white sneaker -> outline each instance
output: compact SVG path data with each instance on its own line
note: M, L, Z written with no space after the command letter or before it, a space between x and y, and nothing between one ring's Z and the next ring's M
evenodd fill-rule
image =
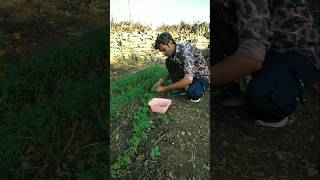
M190 99L190 101L196 103L201 101L203 99L201 98L197 99Z
M261 120L257 120L253 123L258 126L270 127L277 128L286 126L288 124L292 124L294 120L289 117L291 116L288 116L283 119L277 122L266 122Z

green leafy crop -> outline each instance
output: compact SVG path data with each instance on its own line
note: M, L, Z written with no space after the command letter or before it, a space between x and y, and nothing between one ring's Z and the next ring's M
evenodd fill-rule
M160 151L159 146L155 146L157 147L153 147L151 151L151 156L152 160L156 160L161 154Z
M54 47L38 55L31 58L21 60L22 64L16 67L6 67L4 76L0 78L0 162L0 180L3 177L20 177L23 170L22 163L24 158L22 156L25 149L35 144L40 144L47 147L55 140L57 133L66 132L75 123L87 124L91 121L95 120L99 122L103 120L107 113L101 110L106 98L106 72L103 72L106 53L105 29L101 31L87 34L80 39L71 46L59 47ZM98 160L97 154L104 154L109 155L106 147L98 150L92 150L97 155L92 155L91 162L87 167L99 167L98 169L92 170L91 174L105 174L106 170L107 162ZM85 133L85 128L77 131Z

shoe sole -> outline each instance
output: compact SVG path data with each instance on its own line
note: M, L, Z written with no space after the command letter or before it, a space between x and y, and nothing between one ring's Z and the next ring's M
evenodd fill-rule
M200 98L196 100L190 99L191 102L195 102L196 103L201 101L201 98Z
M286 126L288 124L292 124L293 122L294 121L289 119L291 118L287 117L282 120L278 122L272 123L268 123L264 122L261 120L256 120L254 123L255 125L260 126L268 127L277 128Z

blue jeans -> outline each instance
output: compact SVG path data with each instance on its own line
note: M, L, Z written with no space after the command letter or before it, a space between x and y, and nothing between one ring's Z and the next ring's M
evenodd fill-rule
M208 89L209 84L207 79L201 78L196 78L194 77L192 82L193 83L189 85L185 91L186 91L187 96L191 99L198 99L202 97L207 89ZM166 59L166 67L169 73L169 77L172 82L173 83L174 83L184 78L184 72L182 68L180 67L175 63L168 59Z
M187 90L186 88L186 93L189 98L192 99L198 99L202 97L205 93L205 92L208 88L209 85L208 80L200 78L193 78L192 84L188 86Z
M252 78L247 87L246 96L249 109L257 119L268 121L277 121L282 119L292 113L296 109L298 97L303 104L303 94L305 89L310 87L314 79L316 78L317 70L308 58L295 52L279 53L280 52L269 51L266 56L262 69L252 75Z

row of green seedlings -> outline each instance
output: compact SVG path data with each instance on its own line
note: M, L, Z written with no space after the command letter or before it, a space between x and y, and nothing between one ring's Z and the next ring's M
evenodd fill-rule
M118 109L122 108L126 106L131 102L139 98L140 95L151 91L150 87L152 87L157 80L163 76L166 72L165 68L161 67L160 65L156 65L145 70L139 72L131 76L120 79L110 85L110 92L111 97L110 108L110 113L113 120L116 115L117 115L118 111Z
M133 128L132 130L133 134L132 138L128 142L128 148L121 154L117 157L117 161L111 166L111 176L115 178L119 177L119 172L127 167L132 164L132 161L136 155L141 145L146 141L148 137L148 133L151 129L155 128L155 124L150 121L149 118L150 110L148 106L148 102L153 98L158 96L151 91L152 85L161 77L166 73L165 69L159 66L155 66L143 71L137 73L137 76L134 75L129 78L134 82L139 82L135 77L139 79L141 76L148 77L148 81L147 79L138 83L132 83L126 79L123 80L128 83L124 84L130 87L138 85L142 88L142 93L134 91L138 93L133 95L135 96L128 95L130 98L122 98L130 102L124 103L126 104L139 98L142 105L141 105L133 115ZM160 155L160 151L158 146L152 148L151 157L153 159ZM120 97L126 97L127 93L124 92ZM113 102L113 100L117 100L118 98L111 99L111 105ZM127 89L130 91L130 88ZM111 97L113 96L111 93Z
M12 67L7 67L5 71L6 76L2 78L11 78L11 82L7 81L6 84L1 84L4 88L1 93L2 97L7 95L15 99L9 99L9 100L13 101L16 99L23 100L30 96L32 94L51 94L48 92L54 90L58 91L65 78L72 79L80 79L90 71L93 66L102 66L102 61L106 61L105 56L106 53L102 51L105 41L103 40L99 42L98 38L103 39L104 34L100 34L95 37L91 35L87 36L92 40L83 39L77 47L73 46L51 49L35 57L22 60L23 64L12 71ZM101 59L101 61L97 61L97 59Z
M144 70L134 73L134 76L128 76L124 78L119 79L111 82L110 85L110 94L114 95L123 94L123 93L128 91L129 88L132 88L132 85L139 84L140 86L140 83L146 80L150 80L150 74L158 73L159 74L163 74L163 69L159 67L161 66L159 65L155 65Z
M53 48L43 53L32 58L21 60L22 64L14 68L7 66L5 70L5 75L0 78L0 134L1 138L0 143L0 171L0 179L9 175L15 179L21 179L23 172L23 167L19 166L25 161L22 153L26 147L38 143L46 146L53 137L59 132L77 123L82 125L85 131L86 124L85 119L93 115L97 115L102 128L106 129L104 114L100 109L105 100L106 74L95 71L100 68L104 69L103 65L106 57L106 39L104 30L86 35L74 45L70 46Z

